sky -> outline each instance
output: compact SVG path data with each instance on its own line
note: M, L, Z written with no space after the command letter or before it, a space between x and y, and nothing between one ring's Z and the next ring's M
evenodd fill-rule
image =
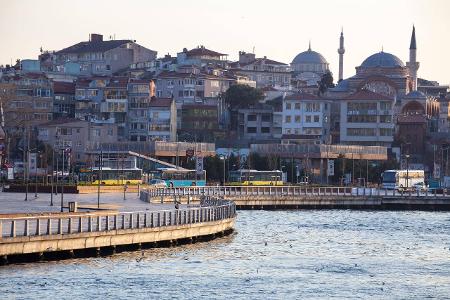
M266 57L289 64L299 52L306 51L311 40L312 49L322 54L330 64L335 80L338 74L338 49L340 32L343 27L345 40L344 77L355 75L355 67L360 65L364 59L382 49L397 56L404 62L408 61L410 37L413 23L416 27L417 57L420 62L419 77L438 81L442 84L450 84L450 40L449 36L450 26L450 1L446 0L279 0L178 0L164 1L142 0L39 0L0 0L0 64L7 64L18 59L37 59L41 45L44 50L58 50L88 39L90 33L101 33L107 40L112 34L117 39L131 39L148 48L158 51L158 57L168 53L173 55L185 48L189 49L202 45L216 51L229 54L229 60L237 60L239 51L254 52L257 57Z

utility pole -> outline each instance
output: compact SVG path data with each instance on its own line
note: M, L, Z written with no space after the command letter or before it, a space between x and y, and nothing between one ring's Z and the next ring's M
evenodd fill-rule
M63 146L62 151L62 176L61 193L61 212L63 212L63 206L64 188L64 172L65 154L65 149Z
M98 192L97 203L97 207L100 208L100 187L102 179L102 170L103 154L101 149L100 151L99 159L98 174Z
M54 148L52 148L52 167L51 184L51 190L50 197L51 203L50 201L50 206L53 206L53 200L54 184Z

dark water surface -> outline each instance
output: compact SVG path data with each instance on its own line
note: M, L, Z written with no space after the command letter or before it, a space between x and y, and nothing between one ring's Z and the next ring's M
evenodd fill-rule
M340 298L410 299L439 298L450 298L450 213L409 211L405 212L333 210L299 211L239 211L235 234L209 242L170 248L162 248L123 253L104 258L71 259L62 261L0 266L0 299L46 299L141 298L158 299L162 298L251 299Z

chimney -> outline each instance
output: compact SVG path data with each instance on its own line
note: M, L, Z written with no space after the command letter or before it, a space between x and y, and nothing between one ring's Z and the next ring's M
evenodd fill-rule
M102 42L103 40L103 35L99 34L91 33L90 36L90 41L93 42Z

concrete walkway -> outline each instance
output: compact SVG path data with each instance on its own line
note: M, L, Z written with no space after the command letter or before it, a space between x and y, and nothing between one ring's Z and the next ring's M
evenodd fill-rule
M27 213L60 212L61 202L61 194L53 195L53 206L50 206L50 194L39 194L36 199L33 192L28 194L28 201L24 201L25 197L25 193L8 193L0 192L0 214ZM152 204L141 201L136 193L127 193L124 201L122 193L108 193L100 195L100 208L117 210L123 212L137 211L173 209L174 205L170 203L162 204ZM96 210L97 206L97 194L64 194L64 212L68 211L67 206L69 201L76 201L80 211ZM180 208L185 207L180 204Z

